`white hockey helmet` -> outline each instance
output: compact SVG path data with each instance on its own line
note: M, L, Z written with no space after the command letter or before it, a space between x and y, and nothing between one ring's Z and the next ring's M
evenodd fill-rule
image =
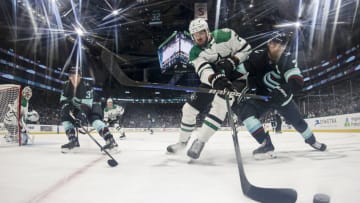
M32 96L32 90L29 86L25 86L27 87L24 87L22 91L22 95L26 100L30 100L30 99Z
M110 98L108 98L107 101L107 103L113 103L113 100Z
M193 40L194 40L193 35L194 34L201 31L205 30L207 34L208 39L210 39L210 31L208 25L208 24L205 19L201 18L197 18L193 20L190 23L189 27L189 31Z

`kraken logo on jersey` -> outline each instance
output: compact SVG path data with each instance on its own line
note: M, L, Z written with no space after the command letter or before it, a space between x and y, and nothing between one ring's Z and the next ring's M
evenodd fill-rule
M271 92L273 89L280 85L280 82L281 76L274 71L269 71L271 72L266 73L263 78L263 81L266 86L267 86L267 90Z

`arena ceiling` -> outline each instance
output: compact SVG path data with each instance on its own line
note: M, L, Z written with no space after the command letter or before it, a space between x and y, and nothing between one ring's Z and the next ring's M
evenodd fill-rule
M72 61L77 57L71 56L77 38L81 33L82 45L83 49L86 54L86 63L92 67L93 75L100 85L106 86L113 82L110 86L118 86L104 67L95 63L101 49L96 43L100 43L121 57L120 65L133 79L144 80L144 69L149 81L167 82L173 76L161 75L158 62L157 53L158 46L175 31L183 31L188 29L188 24L194 17L194 2L207 3L208 21L211 29L215 28L217 10L219 11L218 28L228 27L233 29L250 42L254 48L268 39L268 34L275 30L283 30L295 33L293 40L299 59L300 64L307 67L316 64L337 54L360 42L359 0L342 0L320 1L304 0L300 1L286 0L220 0L220 8L217 7L218 1L204 0L86 0L10 0L0 2L1 9L0 16L0 43L3 48L13 48L17 53L39 61L47 66L64 68L68 60Z

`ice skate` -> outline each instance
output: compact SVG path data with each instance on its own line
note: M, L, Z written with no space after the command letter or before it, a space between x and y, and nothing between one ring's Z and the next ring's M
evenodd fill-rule
M325 151L327 147L327 145L322 143L317 142L313 134L312 136L306 139L305 142L306 143L308 144L315 149L321 151Z
M126 138L126 137L125 133L122 133L119 138L121 140L127 139Z
M192 158L194 159L198 159L205 144L206 143L199 140L197 138L192 144L189 150L187 151L187 155Z
M108 150L112 152L114 151L118 151L117 150L118 145L111 134L108 134L105 138L106 143L105 144L102 148L102 150Z
M275 154L274 153L274 147L271 141L271 139L268 133L267 133L266 137L260 147L253 151L253 155L255 159L259 160L266 159L271 159L276 158Z
M79 147L80 147L79 142L77 137L72 137L70 138L68 143L61 146L62 153L74 152L78 151Z
M187 141L183 142L178 142L174 144L168 146L167 148L167 152L170 153L176 153L181 150L185 149L190 138Z

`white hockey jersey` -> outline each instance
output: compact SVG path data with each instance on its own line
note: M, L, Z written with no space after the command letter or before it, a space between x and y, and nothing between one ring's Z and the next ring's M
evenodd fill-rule
M117 105L113 105L113 107L111 108L106 107L104 110L104 119L105 121L109 121L116 120L116 119L124 114L124 108L121 106Z
M240 64L247 60L249 55L251 52L251 46L246 41L246 40L237 35L233 30L226 28L216 30L211 33L212 37L211 41L204 47L200 47L196 45L191 48L190 52L190 56L189 60L191 64L195 67L196 72L200 78L201 82L205 84L210 85L208 79L210 75L214 74L214 70L212 68L212 64L214 64L223 58L234 56L238 58Z

